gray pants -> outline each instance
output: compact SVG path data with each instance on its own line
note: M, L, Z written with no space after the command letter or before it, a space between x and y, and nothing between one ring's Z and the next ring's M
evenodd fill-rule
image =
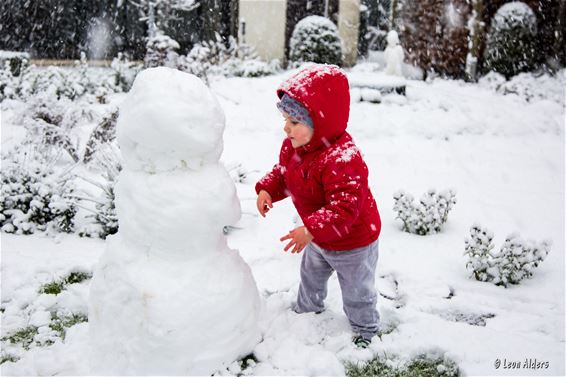
M320 312L324 310L324 301L327 295L327 282L332 273L336 271L341 289L343 304L343 309L350 323L353 332L361 335L368 340L378 333L379 325L379 314L376 308L377 297L375 285L375 273L378 256L378 240L367 246L347 251L337 252L325 250L312 242L304 249L301 266L301 281L296 304L294 310L299 313L312 312Z

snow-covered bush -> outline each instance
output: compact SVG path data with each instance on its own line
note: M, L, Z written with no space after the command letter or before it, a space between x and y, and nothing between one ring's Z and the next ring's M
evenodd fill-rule
M215 75L229 77L233 76L240 77L259 77L274 74L280 69L279 62L275 61L268 63L259 60L255 51L252 47L246 44L239 44L235 38L231 36L228 39L227 44L222 40L221 36L217 33L214 40L203 42L194 46L186 56L179 57L177 69L193 74L208 82L208 76Z
M44 95L58 99L65 98L73 100L85 99L92 103L96 102L105 103L108 94L127 90L141 66L123 60L114 63L112 69L93 68L89 66L84 54L76 61L74 67L57 67L53 66L43 67L38 67L34 65L23 64L19 76L12 75L9 66L0 67L0 101L7 99L18 99L25 100L38 95Z
M545 73L538 75L529 72L520 74L513 76L510 80L506 80L504 76L495 72L491 72L482 77L478 82L479 85L504 95L510 94L514 94L524 99L525 101L530 102L541 100L549 100L557 103L562 104L564 99L564 88L566 85L566 70L558 71L557 78Z
M22 68L29 64L30 56L28 52L10 51L0 50L0 66L5 66L9 68L12 75L17 76L21 73Z
M519 1L508 3L499 8L492 20L490 29L487 37L484 60L484 65L486 70L499 72L509 78L517 73L532 70L535 66L537 58L536 38L537 34L537 22L535 14L529 6L524 3Z
M53 170L41 160L25 155L26 160L17 161L11 164L3 163L1 174L2 183L0 201L0 222L1 230L8 233L25 234L31 234L38 230L42 231L50 229L71 233L74 229L73 219L77 210L71 198L74 188L70 181L64 177L54 174Z
M83 162L88 163L92 160L94 155L100 146L113 141L116 137L116 125L118 117L118 109L115 109L103 117L102 121L94 128L87 142L83 158Z
M14 71L10 60L3 60L0 66L0 102L6 99L19 98L23 80L23 76L29 71L30 64L28 59L23 58L20 62L16 73Z
M101 83L90 77L88 64L85 53L81 53L81 60L75 61L74 68L62 68L49 66L45 69L31 66L20 75L21 79L21 87L20 96L25 99L37 94L45 93L53 96L59 99L64 97L69 99L74 100L88 93L94 94L95 90Z
M56 67L38 68L32 65L24 69L20 76L14 77L5 69L1 76L3 81L2 99L8 98L13 99L21 99L25 100L37 94L44 93L55 98L67 97L73 99L84 93L84 88L76 83L69 79L61 69Z
M448 214L456 202L455 191L449 190L438 193L433 188L423 195L419 202L415 204L413 196L403 191L398 191L394 196L394 204L393 208L397 213L396 218L401 219L403 223L402 230L413 234L424 235L439 232L444 224L447 220Z
M117 233L118 229L118 219L115 206L115 197L114 188L116 181L116 177L105 176L106 181L102 183L91 181L90 182L100 188L102 192L102 194L96 198L87 199L81 198L84 200L91 200L96 203L92 214L86 217L93 219L91 223L87 224L79 230L78 234L82 237L98 237L104 239L108 236Z
M336 25L327 18L319 16L308 16L298 22L293 31L290 41L290 52L289 59L297 66L305 62L325 63L329 64L342 65L342 53L341 40Z
M364 37L368 42L368 50L378 51L382 51L386 48L387 44L386 39L387 35L387 31L382 30L375 26L367 26L367 32Z
M165 66L173 68L177 65L177 54L176 52L180 47L177 41L166 35L162 34L158 34L153 37L149 38L146 47L146 54L144 60L144 68L149 68L161 66Z
M100 194L96 196L79 197L80 200L94 203L94 209L80 205L92 213L86 217L92 219L91 223L87 224L78 231L79 235L85 237L99 237L103 239L110 235L115 234L118 230L118 219L115 206L115 196L114 189L119 173L122 168L121 157L118 147L115 143L107 142L100 145L97 152L96 161L98 167L102 172L101 177L104 181L95 180L81 176L78 177L88 182L99 189Z
M77 126L80 122L92 120L92 113L87 109L82 106L78 106L72 101L66 98L57 99L46 94L42 94L31 97L28 101L26 111L22 113L21 117L18 121L25 126L27 133L25 143L33 145L35 152L41 155L44 160L54 162L58 159L63 151L67 153L75 163L81 159L78 152L78 140L72 140L70 131Z
M490 281L490 276L494 276L487 272L493 268L494 260L494 254L493 250L495 246L492 241L494 237L493 233L477 224L474 224L470 229L471 236L465 240L465 255L467 255L469 259L465 266L473 272L475 279L481 281Z
M119 53L117 57L112 60L111 67L114 73L114 85L116 88L120 88L122 92L127 92L129 91L138 72L142 69L141 65L130 61L123 53Z
M531 277L534 269L543 261L550 251L551 243L548 241L537 243L533 241L526 241L522 239L516 234L512 234L508 236L498 252L494 252L493 233L477 224L470 228L471 237L465 240L465 253L468 257L468 261L466 267L471 270L475 279L480 281L489 282L507 287L510 284L518 284L524 279Z
M274 74L281 69L279 60L273 60L268 63L255 58L256 59L244 60L237 64L232 71L234 76L239 77L261 77L270 75Z

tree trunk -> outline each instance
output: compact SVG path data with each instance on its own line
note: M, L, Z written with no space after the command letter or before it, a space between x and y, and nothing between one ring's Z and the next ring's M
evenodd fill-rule
M465 73L466 81L473 82L477 81L477 71L480 58L480 48L485 36L485 25L483 21L484 4L482 0L472 0L472 14L469 21L468 52L466 59L466 64Z
M559 11L556 23L555 33L556 37L554 45L554 54L560 66L566 66L566 42L565 38L566 32L566 1L559 1Z

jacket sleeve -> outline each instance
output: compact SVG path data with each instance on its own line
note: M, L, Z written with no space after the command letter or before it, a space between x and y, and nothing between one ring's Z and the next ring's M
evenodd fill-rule
M325 168L322 174L322 183L324 188L325 200L327 204L304 219L304 224L317 241L330 242L347 236L351 232L351 227L360 214L360 208L363 208L363 202L367 196L368 186L368 169L359 152L348 162L342 161L331 164Z
M291 144L286 138L283 144L280 152L279 163L275 164L272 170L257 182L255 186L255 190L258 195L261 190L267 191L271 196L273 202L276 202L286 198L289 194L285 183L284 176L285 171L288 160L293 151Z

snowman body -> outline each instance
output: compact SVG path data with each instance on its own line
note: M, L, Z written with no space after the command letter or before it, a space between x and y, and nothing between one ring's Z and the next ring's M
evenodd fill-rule
M402 47L399 43L399 38L397 32L391 29L387 36L387 46L384 52L384 56L386 63L386 67L385 72L390 75L403 76L402 71L402 65L404 58L404 52Z

